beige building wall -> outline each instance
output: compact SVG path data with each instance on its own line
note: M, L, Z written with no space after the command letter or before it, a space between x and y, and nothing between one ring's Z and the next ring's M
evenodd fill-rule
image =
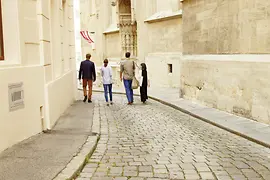
M94 41L94 43L90 45L87 41L82 38L82 55L84 60L87 53L91 53L92 57L91 60L95 62L97 66L100 66L104 58L107 58L105 53L106 51L105 36L104 32L110 25L109 19L110 17L109 15L110 1L92 0L82 0L80 1L81 21L81 30L92 32L90 36Z
M150 23L147 24L148 37L148 41L143 44L148 46L148 53L146 54L145 61L149 68L149 76L151 80L151 84L155 86L176 87L180 87L180 72L179 70L181 65L182 59L182 25L181 18L175 18L177 19L172 19Z
M165 1L159 0L139 1L134 1L135 11L135 19L137 23L138 45L138 65L142 62L146 63L148 67L148 72L151 86L160 87L180 87L180 80L179 82L180 75L180 69L182 57L182 16L181 5L180 1L172 0ZM172 67L172 73L169 69L170 64Z
M1 101L0 106L0 152L18 142L23 140L44 130L51 128L59 117L69 105L73 102L75 94L74 81L75 70L74 49L73 21L72 6L72 1L66 1L54 0L50 1L38 0L37 1L27 0L22 1L18 0L1 0L4 47L5 56L3 61L0 61L0 85L1 93L0 97ZM15 83L23 83L21 90L23 91L23 98L24 106L18 109L10 110L10 101L13 102L9 90L9 85ZM22 93L18 89L16 92Z
M97 16L95 6L95 1L91 0L80 0L80 12L81 30L83 31L96 32ZM97 55L95 51L95 47L90 44L85 40L82 38L81 37L82 55L83 60L85 59L85 55L90 52L92 56L92 60L96 60L97 59ZM91 37L94 41L95 42L97 41L96 36L96 34L91 34ZM95 45L97 44L95 43L94 43Z
M105 37L106 53L105 51L106 56L112 58L110 59L115 58L119 58L121 55L121 47L118 45L121 43L121 39L120 38L119 33L108 33L110 34L106 34Z
M185 0L184 3L185 16L184 21L185 26L184 33L189 35L182 37L185 45L185 54L264 54L268 54L270 49L268 38L270 37L270 31L268 31L270 25L269 18L267 14L267 8L269 8L269 3L266 1L238 0L226 1L208 1L206 2L202 0L197 1L191 0Z
M60 0L53 0L46 2L42 1L46 8L49 4L50 29L51 38L50 39L50 50L46 53L45 51L44 54L51 53L52 57L51 59L52 73L52 80L46 82L45 87L46 92L45 93L47 102L46 103L48 107L47 116L50 121L49 127L53 126L58 118L65 110L75 99L75 92L76 90L75 85L76 81L74 79L76 78L75 47L74 27L73 10L73 0L64 1ZM43 28L49 29L45 27Z
M179 87L180 83L179 79L181 75L179 71L182 57L182 22L181 18L182 14L180 1L176 0L170 0L166 1L162 0L129 0L131 5L130 10L126 9L125 12L131 12L131 19L135 20L137 25L137 56L135 61L138 65L142 62L146 62L152 87L153 86ZM115 76L114 78L115 86L122 86L119 80L119 64L122 58L122 45L124 42L119 29L119 9L124 9L122 4L123 0L111 1L87 0L81 0L81 19L82 29L87 29L95 32L95 50L91 49L89 43L88 45L85 41L82 43L83 55L90 51L93 56L92 60L96 63L98 67L101 66L104 58L108 58L112 65ZM173 71L171 74L168 70L168 65L172 65ZM110 2L115 2L116 6L112 6ZM100 82L95 83L100 85ZM91 12L93 8L95 11Z
M183 21L183 28L184 62L181 68L181 89L183 97L189 99L202 103L208 106L217 108L232 113L253 119L265 123L270 123L270 99L269 68L270 64L269 45L270 32L268 26L269 26L270 18L267 14L269 7L268 1L239 0L227 1L222 1L184 0L183 5L184 10Z

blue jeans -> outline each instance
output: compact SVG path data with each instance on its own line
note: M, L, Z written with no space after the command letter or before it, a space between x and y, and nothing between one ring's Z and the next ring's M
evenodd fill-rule
M109 91L110 101L112 101L112 84L103 84L104 89L104 93L106 102L108 102L108 93Z
M126 92L126 95L129 103L132 103L133 101L133 93L132 84L132 80L125 80L124 78L124 84Z

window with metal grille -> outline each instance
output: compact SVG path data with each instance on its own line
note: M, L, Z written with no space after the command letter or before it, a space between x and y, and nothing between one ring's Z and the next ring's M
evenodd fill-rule
M22 91L16 91L18 92L13 92L12 95L12 102L17 101L22 99Z
M10 84L9 87L9 103L10 111L12 111L24 108L24 98L23 83L17 83L15 84Z

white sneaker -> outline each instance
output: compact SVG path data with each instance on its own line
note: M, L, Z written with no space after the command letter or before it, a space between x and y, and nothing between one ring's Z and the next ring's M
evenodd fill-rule
M110 104L113 105L113 102L111 100Z
M109 106L109 102L107 102L106 105Z

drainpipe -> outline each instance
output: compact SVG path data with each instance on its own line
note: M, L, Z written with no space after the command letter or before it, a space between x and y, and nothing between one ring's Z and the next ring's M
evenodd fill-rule
M45 118L43 122L45 123L43 127L43 132L49 131L51 128L50 118L49 99L48 99L49 97L48 92L49 94L48 90L49 92L49 84L45 84L44 89L45 89L44 94L45 92L45 110L44 108L45 113L44 111L45 117L43 118Z

